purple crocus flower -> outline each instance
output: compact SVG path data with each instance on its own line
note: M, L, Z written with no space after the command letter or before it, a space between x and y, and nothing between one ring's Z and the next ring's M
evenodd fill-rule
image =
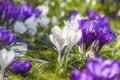
M79 16L79 12L76 10L71 10L67 16L67 19L70 20L74 19L78 14Z
M73 70L75 71L72 71L71 76L72 74L71 79L74 80L80 80L81 76L81 72L77 70Z
M17 37L10 32L11 31L4 29L6 28L1 28L0 31L0 41L2 46L5 45L12 43L16 38Z
M1 21L0 19L0 24L3 24L1 25L5 24L6 26L7 27L13 24L15 24L15 22L20 21L18 20L23 21L24 21L34 15L37 19L40 15L41 13L41 11L33 7L31 7L26 4L20 5L21 6L16 6L14 5L14 1L13 0L9 2L10 1L6 0L2 2L0 2L0 7L1 5L0 10L0 15Z
M9 78L8 75L4 74L3 75L3 79L7 80Z
M86 12L87 16L91 19L95 19L99 17L99 13L96 11L90 10L86 10Z
M21 14L25 15L24 16L24 19L22 20L25 20L33 15L34 11L34 8L32 7L30 7L26 4L22 5L21 4L21 9L20 10Z
M105 24L101 21L98 21L97 25L96 26L96 32L98 41L98 45L100 46L104 46L102 45L107 44L114 40L115 36L115 33L111 30L109 26Z
M36 18L38 18L42 12L43 11L41 11L38 9L34 9L34 13Z
M110 22L107 16L103 15L100 15L98 19L99 20L100 20L105 24L109 26L110 26Z
M82 36L83 34L82 39L82 40L79 41L86 44L86 48L87 47L93 43L93 42L96 38L95 30L96 22L94 20L90 20L90 21L86 19L81 20L77 21L79 22L79 27L82 31Z
M85 69L81 72L77 70L72 71L71 76L71 80L94 80L94 78L92 74L90 73L88 69Z
M106 16L102 15L104 16L100 15L102 16L99 16L97 20L92 20L84 19L78 20L79 25L79 29L83 30L82 31L82 38L79 42L79 44L83 44L83 51L84 49L83 53L86 53L88 47L93 43L91 50L95 53L97 53L94 55L98 55L97 54L105 44L107 44L114 40L115 36L115 33L111 30L109 20Z
M91 19L94 19L103 21L103 23L108 25L109 26L110 26L110 22L107 16L103 15L104 14L100 14L96 11L92 10L86 10L86 11L87 16Z
M120 69L118 61L114 60L108 60L101 58L92 58L88 60L87 64L87 68L86 68L81 72L80 72L77 70L72 71L71 77L72 75L72 80L118 80L118 78L120 74Z
M120 73L119 70L120 72L120 68L118 62L119 61L113 60L108 60L101 58L92 58L90 59L89 59L87 63L87 67L91 73L95 78L95 80L99 79L99 78L103 80L117 80L116 77L117 79Z
M11 64L9 67L9 70L19 73L25 73L29 71L32 67L32 64L29 62L25 60L19 61L19 59L17 57Z

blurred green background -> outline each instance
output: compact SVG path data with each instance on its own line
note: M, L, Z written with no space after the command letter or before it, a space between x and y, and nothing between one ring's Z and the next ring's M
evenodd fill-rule
M57 25L61 25L61 26L63 25L63 21L66 20L66 16L70 10L74 10L72 9L78 10L81 15L86 16L85 12L86 12L87 9L94 10L98 11L99 13L104 14L109 17L109 18L111 22L111 26L114 30L115 31L120 30L120 0L26 0L20 1L22 0L16 0L17 5L18 4L21 4L25 2L26 3L33 6L46 5L49 7L49 11L48 15L51 20L53 16L55 16L59 19L58 20L55 24L49 24L48 28L49 27L51 27Z

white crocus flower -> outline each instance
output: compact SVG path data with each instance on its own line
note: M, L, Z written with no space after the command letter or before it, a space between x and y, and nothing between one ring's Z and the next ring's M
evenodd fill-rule
M28 33L32 34L30 35L35 35L36 31L37 33L37 27L36 29L38 22L39 19L36 19L34 15L32 16L26 20L25 20L24 24L23 22L18 22L20 21L16 22L16 24L14 26L14 31L17 33L22 34L27 31L28 31Z
M58 22L58 18L55 16L53 16L51 22L54 23Z
M70 29L68 35L68 46L70 49L79 42L82 36L82 32L83 31L79 30Z
M0 58L1 72L1 78L4 78L2 77L4 72L4 71L12 61L14 59L15 55L14 51L13 50L9 51L5 50L7 49L2 49L0 52Z
M47 16L43 16L39 18L38 21L41 25L43 27L47 26L49 24L50 20Z
M77 21L69 21L71 22L67 21L65 22L63 23L65 23L65 27L68 28L69 31L68 36L68 47L70 47L71 48L79 42L82 36L82 32L79 28L79 25Z
M29 18L25 21L26 28L27 26L27 31L32 35L34 35L36 33L37 29L36 28L38 23L38 19L35 18L33 14L33 16Z
M37 9L41 10L42 12L40 16L46 16L49 10L49 7L45 5L40 5L42 6L38 6Z
M17 21L14 26L14 31L17 33L22 34L27 30L27 26L26 28L25 25L21 22Z
M62 29L57 26L56 26L52 28L52 34L50 34L50 39L53 44L54 44L55 48L55 50L59 53L57 54L61 54L61 53L63 49L67 44L67 30L64 28Z
M40 23L42 27L45 27L49 24L50 20L47 16L46 16L49 10L49 7L45 5L41 5L43 6L39 6L36 8L42 11L40 17L38 19L39 24Z
M13 50L16 56L16 57L20 57L24 56L26 52L28 49L27 44L16 43L18 44L16 45L11 47L10 49Z
M78 22L74 20L75 21L64 21L65 27L68 27L68 29L78 30L79 26Z

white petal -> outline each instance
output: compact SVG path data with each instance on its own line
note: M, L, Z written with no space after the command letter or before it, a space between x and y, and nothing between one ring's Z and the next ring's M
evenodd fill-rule
M42 12L40 16L46 16L49 10L49 7L45 5L40 5L42 6L38 6L37 9L42 10Z
M2 49L1 51L0 49L0 63L3 64L6 57L7 52L6 49Z
M27 45L26 44L22 44L18 43L18 45L14 46L11 47L11 51L12 49L17 57L21 57L24 56L25 52L26 54L27 49ZM19 53L19 51L20 51L20 52Z
M14 51L9 51L8 53L6 49L4 49L0 51L0 60L1 64L0 62L1 66L2 71L3 70L11 63L15 56L15 55Z
M17 21L14 26L14 30L16 33L20 33L20 34L24 33L27 29L23 23L21 22Z
M52 33L56 38L60 38L61 36L61 29L57 26L56 26L51 29Z
M33 16L29 18L25 21L25 25L29 28L36 27L38 22L37 23L37 19Z
M78 30L76 34L77 36L76 40L78 41L76 42L80 41L80 40L82 36L82 31L80 30Z
M52 34L50 34L50 38L51 42L55 45L54 38Z
M62 52L61 51L61 47L59 43L55 37L51 34L50 35L50 39L53 44L54 45L56 49L54 50L57 50L58 53Z
M49 24L50 20L47 16L43 16L41 17L40 17L38 21L41 25L43 27L47 26Z
M37 30L36 27L38 23L36 18L33 16L29 18L28 18L25 22L27 29L28 32L32 35L34 35L35 34Z
M36 27L32 28L28 28L27 32L31 34L29 35L33 35L31 36L35 35L35 34L37 31Z

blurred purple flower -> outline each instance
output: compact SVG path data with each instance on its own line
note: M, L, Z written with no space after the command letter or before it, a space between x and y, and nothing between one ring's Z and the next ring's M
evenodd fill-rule
M6 28L1 28L0 31L0 41L2 46L12 43L14 40L15 42L16 36L11 33L10 31L5 29Z
M110 22L108 18L104 15L98 15L100 14L96 15L97 17L97 19L95 20L84 19L78 20L79 25L79 29L83 30L82 31L82 38L79 42L78 44L82 44L83 46L83 51L84 49L83 53L86 53L88 47L92 44L93 44L91 50L95 53L97 53L94 55L98 55L97 54L105 44L107 44L114 40L115 36L115 34L110 27ZM95 13L94 11L90 11L92 15L94 13Z
M86 12L87 16L91 19L94 19L103 21L103 23L109 25L110 27L110 22L107 16L103 15L104 14L100 14L96 11L92 10L86 10Z
M77 71L79 70L76 70L72 71L71 75L71 79L74 80L80 80L81 76L81 72Z
M90 10L86 10L86 12L87 16L91 19L95 19L99 17L99 13L96 11Z
M93 76L89 71L88 69L85 69L81 72L77 70L72 71L71 76L72 79L70 80L94 80Z
M80 72L77 70L72 71L71 78L73 80L118 80L118 78L120 74L119 70L120 72L120 67L118 61L112 60L108 60L101 58L92 58L88 60L87 64L87 68L86 68L81 72Z
M6 80L9 78L8 75L4 74L3 75L3 79Z
M0 22L1 24L5 24L7 21L7 25L5 26L9 26L20 20L23 21L24 21L30 17L34 15L37 19L40 15L42 11L39 10L33 7L31 7L26 4L20 5L21 6L16 6L14 5L14 1L10 1L10 3L8 0L4 0L6 1L0 2L0 7L1 5L0 10L0 18L1 18Z
M32 64L29 62L25 60L19 61L19 59L17 57L11 64L9 67L9 70L19 73L25 73L29 71L32 67Z
M103 23L109 26L110 26L110 22L107 16L103 15L100 15L98 19L99 20L103 21Z
M68 13L67 18L69 20L70 20L74 18L78 15L79 15L79 12L76 10L72 10Z
M38 9L34 9L34 13L36 18L38 18L42 12L42 11Z
M120 72L120 68L118 62L119 61L113 60L108 60L101 58L92 58L90 59L89 59L87 63L87 67L93 76L97 79L101 78L103 80L115 80L116 79L117 80L116 77L118 78L118 77L120 73L119 70Z

